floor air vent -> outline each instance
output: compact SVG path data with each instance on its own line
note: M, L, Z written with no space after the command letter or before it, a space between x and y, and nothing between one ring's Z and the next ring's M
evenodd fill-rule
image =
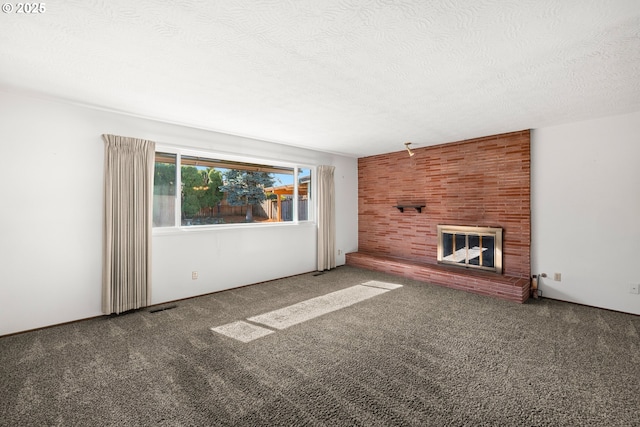
M177 306L176 304L173 304L164 306L160 307L157 307L149 310L150 313L155 313L168 310L171 309L176 308Z

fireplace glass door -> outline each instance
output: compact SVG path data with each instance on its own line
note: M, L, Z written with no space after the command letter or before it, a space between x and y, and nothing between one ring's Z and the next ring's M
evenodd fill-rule
M493 271L501 273L502 268L501 263L501 245L502 229L483 227L438 226L438 261L442 263L450 264Z

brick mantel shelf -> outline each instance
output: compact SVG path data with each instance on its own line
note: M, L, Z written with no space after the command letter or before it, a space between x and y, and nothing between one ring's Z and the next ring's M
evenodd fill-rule
M404 212L404 209L411 208L415 209L418 213L422 213L422 208L426 207L426 205L424 204L410 204L398 203L397 205L393 206L393 207L398 209L400 212Z

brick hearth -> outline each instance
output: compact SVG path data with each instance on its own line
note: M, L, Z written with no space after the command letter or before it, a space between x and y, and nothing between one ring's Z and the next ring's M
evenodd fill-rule
M521 303L528 299L530 290L530 279L500 275L478 271L461 270L454 267L448 267L437 265L423 264L406 260L361 252L346 253L346 261L347 265L383 272L478 294L495 297Z

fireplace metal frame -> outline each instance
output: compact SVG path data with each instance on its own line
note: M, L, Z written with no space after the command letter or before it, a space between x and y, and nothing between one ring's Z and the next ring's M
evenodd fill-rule
M437 236L438 240L437 247L437 262L441 264L451 265L459 267L489 271L494 272L498 274L502 274L502 260L503 256L502 243L502 236L503 232L502 228L490 227L460 226L456 225L437 225ZM463 235L467 236L465 241L468 242L468 235L489 236L494 237L494 267L481 266L469 264L467 258L465 263L455 262L444 260L443 251L443 233L447 233L457 235Z

